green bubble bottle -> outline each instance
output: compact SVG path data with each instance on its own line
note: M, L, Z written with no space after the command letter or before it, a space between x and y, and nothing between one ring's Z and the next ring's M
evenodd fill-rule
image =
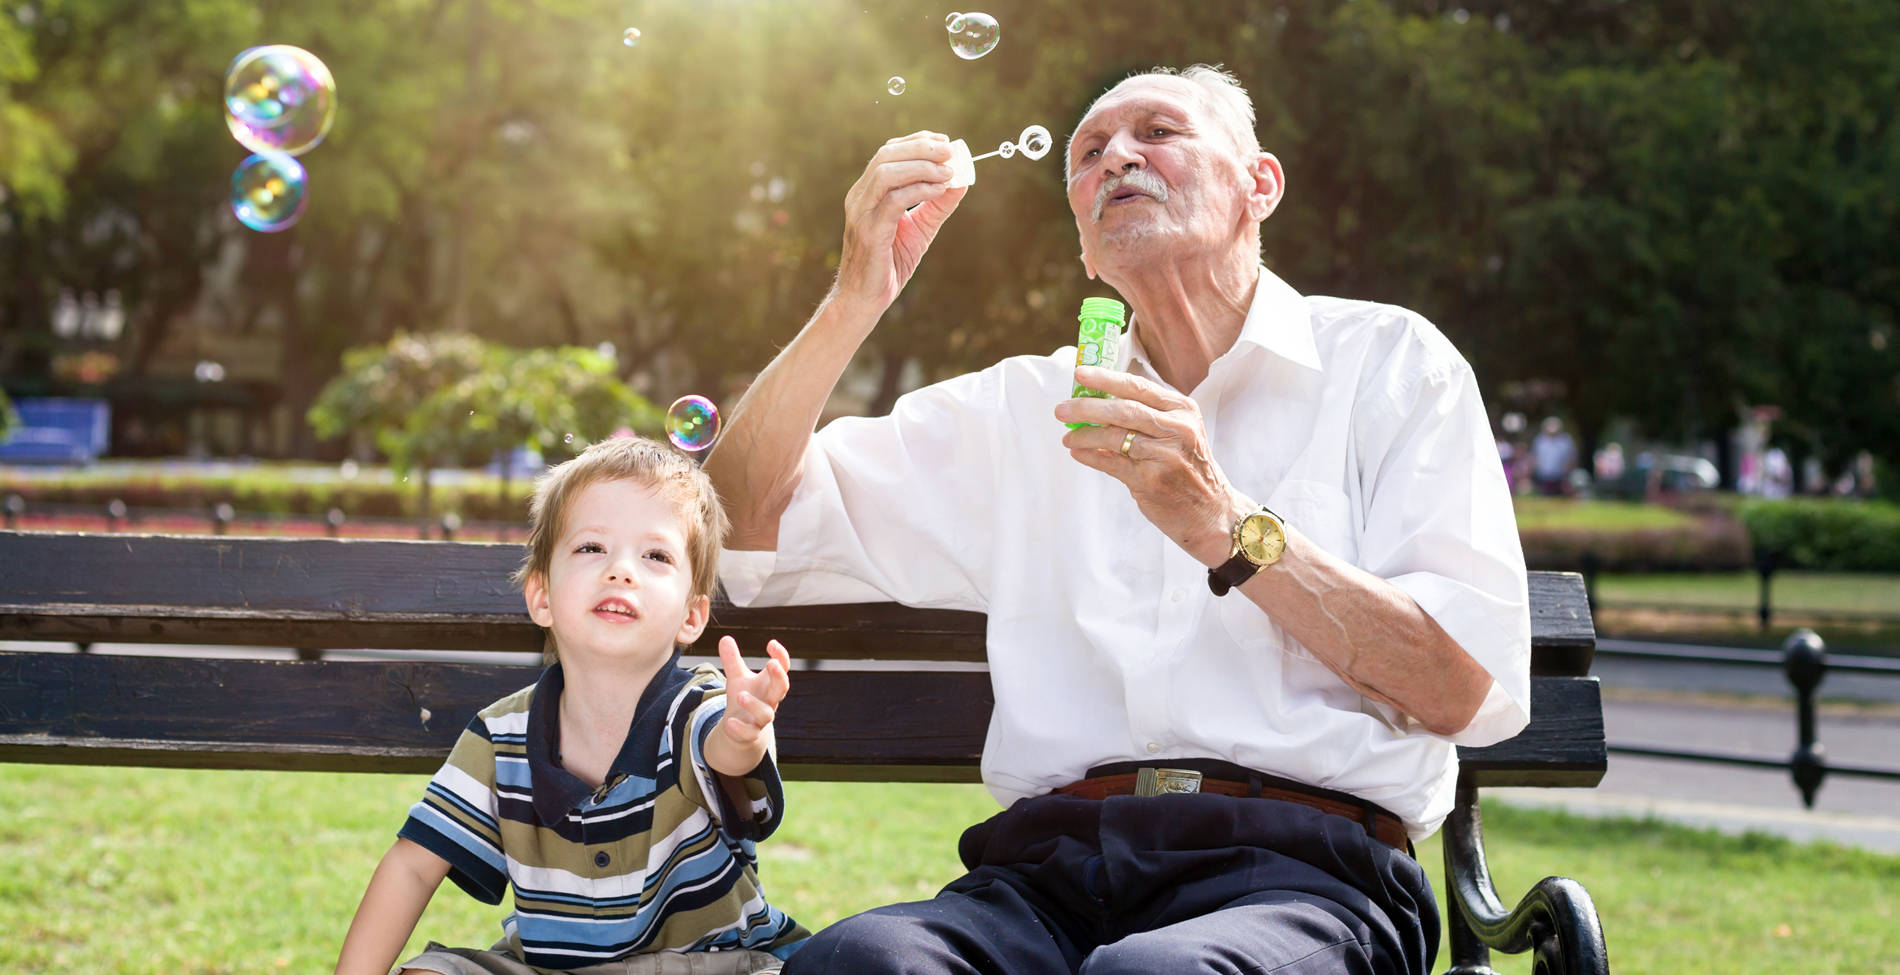
M1126 318L1125 305L1113 298L1088 297L1080 303L1076 364L1115 369L1120 367L1121 340ZM1113 398L1108 394L1075 382L1071 397ZM1095 425L1082 422L1072 422L1065 424L1072 429Z

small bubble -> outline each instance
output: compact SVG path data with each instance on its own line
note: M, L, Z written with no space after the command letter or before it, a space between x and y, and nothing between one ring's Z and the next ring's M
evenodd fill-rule
M269 151L252 155L245 159L233 174L230 200L233 213L248 228L266 233L282 231L294 225L303 213L307 202L307 183L305 169L294 157L281 152Z
M688 395L676 400L668 409L665 425L668 436L672 443L684 450L697 451L710 447L717 435L720 423L717 407L710 399L697 395Z
M570 433L564 436L563 441L565 443L571 444L573 440L573 435Z
M972 12L961 15L958 23L950 28L950 43L957 56L966 60L972 60L983 57L995 48L1000 38L1000 28L998 22L988 14Z
M945 21L946 30L953 33L959 32L964 28L963 14L959 12L951 12L946 16Z
M329 69L311 52L289 45L267 45L246 49L234 59L225 76L224 104L226 124L233 136L251 152L280 152L298 156L321 142L335 118L336 86Z
M642 36L641 32L638 28L630 27L623 32L622 38L624 46L631 48L636 46L640 41Z
M900 76L892 76L887 83L887 89L891 95L902 95L905 91L907 86L905 79Z

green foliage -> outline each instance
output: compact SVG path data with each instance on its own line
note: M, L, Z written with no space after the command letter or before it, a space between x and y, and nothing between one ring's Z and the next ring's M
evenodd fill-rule
M115 499L126 503L137 520L146 510L209 511L220 503L230 503L239 513L321 520L331 508L341 509L349 519L403 519L421 514L420 478L389 478L385 473L366 470L354 480L311 481L266 468L225 474L180 476L171 475L97 476L85 472L58 478L9 476L0 471L0 494L20 494L32 512L38 505L65 505L101 509ZM468 478L464 483L433 486L433 506L437 512L453 512L465 519L525 525L527 488L525 480L502 484L487 478Z
M14 408L4 389L0 389L0 441L4 441L10 433L11 429L19 423L18 413Z
M444 463L481 463L494 454L530 445L551 458L578 453L587 444L623 427L651 435L661 430L663 413L613 377L611 360L595 350L571 347L518 351L465 334L435 333L417 336L399 335L384 345L349 349L343 355L343 371L320 392L307 417L318 436L327 439L361 430L370 432L399 474Z
M1857 501L1841 499L1762 500L1744 506L1739 514L1757 548L1777 553L1783 567L1820 570L1886 572L1900 571L1900 505L1879 501Z
M573 347L535 349L522 352L490 346L481 369L431 392L409 415L401 431L399 449L390 453L400 469L404 458L428 455L483 458L526 445L553 461L578 454L586 445L622 428L650 436L661 434L664 412L632 392L612 375L612 361L595 350Z
M722 400L788 340L826 289L838 259L840 200L886 138L923 128L963 137L982 152L1038 121L1061 138L1105 85L1155 63L1225 62L1254 92L1263 144L1285 163L1289 193L1264 230L1267 262L1301 290L1404 303L1434 319L1474 363L1495 406L1517 389L1561 389L1507 404L1573 416L1587 443L1615 416L1632 417L1649 439L1707 436L1732 425L1738 402L1782 405L1778 431L1837 470L1860 447L1900 460L1900 202L1890 188L1900 167L1900 18L1865 0L1760 5L1700 0L1668 5L1510 0L1455 10L1437 0L1206 1L1156 18L1150 4L1004 5L1002 44L975 63L950 54L938 5L827 0L750 4L737 16L686 0L643 4L637 49L618 43L628 10L601 0L277 4L43 0L0 19L0 372L36 374L60 344L46 323L62 291L119 290L130 315L116 352L134 378L153 369L159 350L236 335L276 348L284 402L296 414L314 402L344 348L448 329L523 346L618 346L617 376L658 403L692 391ZM1066 342L1076 300L1104 289L1082 277L1058 160L981 162L978 181L856 364L884 378L874 406L889 401L907 364L931 379ZM311 155L311 209L291 232L245 232L226 215L227 177L241 155L218 119L220 71L237 51L264 40L303 45L325 59L339 80L339 120ZM903 97L883 91L891 73L910 80Z

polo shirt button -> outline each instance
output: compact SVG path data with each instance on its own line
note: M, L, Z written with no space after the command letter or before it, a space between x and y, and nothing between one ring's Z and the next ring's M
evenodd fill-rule
M1178 588L1172 592L1171 597L1172 601L1177 602L1181 602L1185 597L1185 590Z
M610 857L608 853L604 851L600 851L595 854L594 861L595 865L599 868L604 868L608 866L610 862Z
M1153 754L1157 753L1161 750L1161 746L1155 742L1150 742L1146 744L1145 749L1149 754Z

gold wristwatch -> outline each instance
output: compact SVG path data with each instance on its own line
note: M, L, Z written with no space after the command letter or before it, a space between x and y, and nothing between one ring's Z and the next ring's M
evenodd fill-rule
M1208 583L1211 591L1218 597L1250 579L1261 569L1278 561L1284 551L1286 542L1283 521L1263 504L1259 509L1241 518L1233 529L1229 559L1221 565L1208 571Z

